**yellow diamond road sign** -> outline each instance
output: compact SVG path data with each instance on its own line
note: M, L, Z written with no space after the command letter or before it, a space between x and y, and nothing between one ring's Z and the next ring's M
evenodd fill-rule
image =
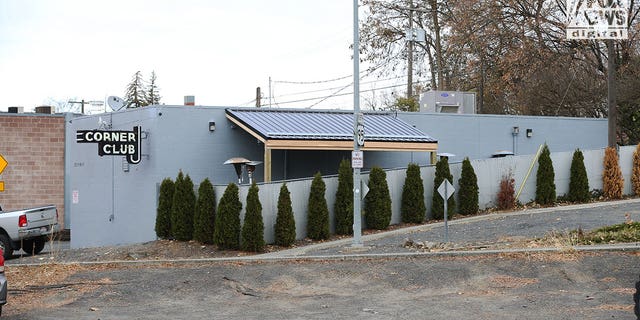
M2 174L2 173L8 164L8 163L1 154L0 156L0 174ZM0 181L0 192L4 191L4 182L2 181Z

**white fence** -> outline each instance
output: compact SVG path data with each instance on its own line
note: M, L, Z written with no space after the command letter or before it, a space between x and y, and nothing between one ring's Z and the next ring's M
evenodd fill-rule
M477 176L479 189L479 204L481 209L494 207L502 176L511 172L515 181L516 193L522 186L522 191L518 199L522 204L535 200L537 161L534 162L535 155L526 155L492 159L474 160L471 163ZM296 224L296 235L298 239L306 238L307 206L312 178L300 180L287 181L287 186L291 194L292 205ZM275 238L274 233L274 225L276 220L278 197L283 182L275 182L259 185L259 195L262 206L262 211L265 227L264 236L266 243L273 243ZM392 215L391 224L398 224L401 220L400 208L402 188L404 184L406 168L385 171L392 201ZM573 152L551 153L555 175L556 191L558 195L565 195L568 191L571 164ZM589 190L602 189L602 178L604 154L604 149L598 150L583 150L584 162L587 171L589 182ZM624 178L624 194L632 194L631 180L632 162L635 146L620 147L619 154L619 162ZM425 190L425 202L427 209L427 217L431 217L430 212L434 183L435 166L420 167ZM335 230L333 209L338 181L337 176L328 176L323 179L326 185L325 195L329 210L331 232ZM453 176L455 189L459 189L458 181L460 177L461 163L451 163L450 169ZM244 220L244 211L246 198L249 186L243 185L240 189L240 199L243 203L243 211L240 216ZM226 186L215 186L217 202L222 197ZM362 174L363 181L368 181L368 174ZM526 176L533 162L528 179Z

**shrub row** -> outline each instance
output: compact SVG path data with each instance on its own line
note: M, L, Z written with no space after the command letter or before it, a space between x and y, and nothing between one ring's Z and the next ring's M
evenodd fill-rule
M200 184L197 200L190 177L180 171L175 182L166 177L161 183L155 230L159 238L186 241L193 239L202 243L213 243L222 249L239 249L258 252L263 251L265 245L261 203L258 194L259 190L255 182L250 188L246 200L247 206L243 224L239 223L242 208L238 186L232 183L227 186L216 211L214 188L207 178ZM369 174L368 193L364 199L363 212L366 227L372 229L387 229L391 220L391 199L385 172L381 167L373 167ZM325 196L326 186L319 171L312 180L308 201L307 222L307 236L315 241L330 238L329 212ZM348 160L342 160L339 166L338 185L334 207L336 233L342 235L352 234L354 189L352 169ZM426 216L423 181L420 174L420 166L411 163L407 166L405 183L402 190L401 207L402 223L423 223ZM289 190L285 182L280 189L275 227L275 245L290 246L296 241L296 228ZM539 157L536 178L536 203L543 205L553 205L557 202L554 170L548 146L545 144ZM479 210L477 177L469 159L464 158L457 191L459 202L457 212L464 215L476 214ZM583 153L577 148L571 161L569 190L566 199L572 202L586 202L591 197ZM615 148L607 148L605 152L603 179L603 195L610 200L622 198L623 180ZM431 212L435 219L444 218L444 200L437 190L445 179L454 184L447 157L442 157L436 164ZM511 209L516 205L515 181L510 171L501 178L497 199L497 209ZM634 153L632 179L634 193L640 195L640 144ZM448 199L447 214L451 217L456 211L456 202L453 196Z

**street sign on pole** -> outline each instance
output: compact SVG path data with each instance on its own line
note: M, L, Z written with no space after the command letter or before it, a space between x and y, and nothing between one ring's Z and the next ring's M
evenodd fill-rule
M352 168L356 168L360 169L363 168L363 151L352 151Z
M446 178L438 188L437 190L444 200L444 211L445 233L445 243L449 242L448 241L448 207L447 209L448 200L455 191L455 189L453 185Z
M8 163L4 157L0 154L0 174L2 174L2 173L8 164ZM3 192L4 190L4 181L0 181L0 192Z

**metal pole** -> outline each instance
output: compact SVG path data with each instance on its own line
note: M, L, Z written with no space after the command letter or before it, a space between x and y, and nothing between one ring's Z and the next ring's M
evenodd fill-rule
M447 208L449 195L448 192L448 184L446 180L445 179L444 190L444 214L445 234L445 243L449 243L448 226L448 206Z
M608 49L608 68L607 73L608 95L608 147L616 147L617 143L617 117L616 92L616 84L615 71L616 67L615 58L616 55L615 50L615 44L613 40L609 39L606 42Z
M357 126L358 116L360 112L359 99L359 37L358 0L353 0L353 37L354 41L353 48L353 65L354 97L354 151L359 151L355 127ZM353 244L354 247L362 247L361 230L361 183L360 168L353 168L353 183L354 187L353 210L354 208L353 216L354 220L353 225L353 235L354 233Z

